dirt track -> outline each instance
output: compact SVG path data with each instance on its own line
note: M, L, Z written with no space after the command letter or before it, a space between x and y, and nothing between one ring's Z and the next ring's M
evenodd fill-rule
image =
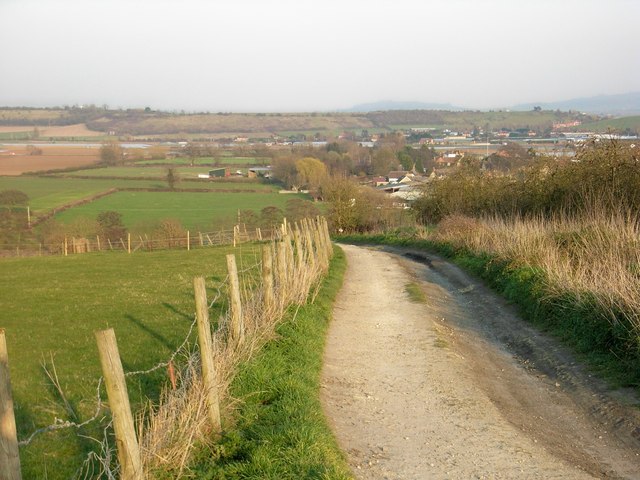
M495 478L640 478L640 402L628 392L607 392L605 386L591 378L557 343L533 331L499 298L453 266L433 256L420 254L420 261L370 248L344 246L349 265L327 340L322 395L325 412L357 479ZM405 292L405 284L417 282L425 293L428 303L412 303Z

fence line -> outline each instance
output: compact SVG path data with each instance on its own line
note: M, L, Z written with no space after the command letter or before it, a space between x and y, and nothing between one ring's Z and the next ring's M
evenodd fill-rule
M158 468L174 469L179 477L184 473L189 455L194 444L221 430L222 420L228 417L230 406L227 390L239 363L245 361L272 336L288 305L305 303L312 288L327 270L332 252L326 220L322 217L293 224L286 223L274 230L272 244L264 245L255 263L238 271L234 254L227 255L228 276L215 286L216 293L211 301L207 301L204 279L194 279L196 314L184 340L166 361L144 370L118 374L107 380L112 365L120 363L117 348L105 346L105 336L115 345L115 332L96 332L104 375L98 382L95 415L82 423L57 420L51 425L37 430L18 443L25 447L38 435L64 428L78 428L109 417L103 412L101 389L106 382L112 420L105 427L105 440L97 441L104 449L99 453L91 452L82 467L87 473L95 471L91 462L99 462L100 474L108 478L139 479ZM125 406L120 411L117 406L129 403L123 379L136 375L146 375L166 366L169 371L172 388L166 388L159 402L138 425L137 434L132 432L133 419ZM216 330L212 331L208 321L208 311L221 297L224 284L229 288L229 310L221 318ZM115 430L119 465L111 467L112 448L106 440L112 425ZM177 376L180 380L179 387L173 369L177 354L189 352L186 362ZM188 343L197 324L199 351L188 350ZM198 246L204 246L204 238L210 237L211 233L195 236ZM239 229L234 229L234 239L239 240ZM0 388L0 406L3 400ZM263 234L257 230L256 237Z
M109 238L97 236L94 238L68 236L62 237L57 241L35 244L24 244L6 245L4 249L0 251L0 255L11 256L34 256L78 254L105 251L125 251L129 253L134 253L140 250L147 251L174 249L184 249L188 250L212 246L234 245L257 241L272 241L277 240L282 236L281 228L261 229L246 229L246 226L236 225L230 230L221 230L206 232L192 232L188 230L176 236L150 236L144 233L144 238L139 233L135 239L129 234L123 238Z

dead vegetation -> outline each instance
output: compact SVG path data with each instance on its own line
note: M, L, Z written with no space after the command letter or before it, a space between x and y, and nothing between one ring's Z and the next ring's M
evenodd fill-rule
M312 302L320 279L327 269L332 252L326 221L320 219L316 221L303 221L300 226L283 226L281 241L263 246L270 251L262 259L272 257L273 284L264 283L264 262L245 269L242 275L242 322L244 335L241 340L235 340L231 330L230 311L220 317L212 336L216 369L217 386L224 426L233 422L235 399L229 397L229 386L239 365L251 358L265 343L274 337L275 329L289 305L301 305L310 297ZM158 404L150 407L139 416L139 440L143 466L146 478L157 478L160 474L178 478L187 476L190 456L195 446L214 445L217 433L209 421L207 414L207 393L200 374L199 352L184 352L174 388L170 384L164 391ZM220 300L217 294L212 304Z

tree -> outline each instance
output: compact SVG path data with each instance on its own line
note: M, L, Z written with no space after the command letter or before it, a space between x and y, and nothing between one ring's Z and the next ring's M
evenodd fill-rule
M127 235L127 230L123 223L121 213L114 211L106 211L99 213L96 220L97 222L97 231L98 235L109 240L118 240Z
M266 206L261 211L261 215L262 225L267 228L274 227L274 228L282 222L284 218L284 214L280 208L273 206Z
M173 167L168 167L166 170L166 177L165 177L168 185L171 190L174 190L176 185L180 180L180 177L178 171Z
M311 191L317 193L321 186L328 177L328 171L326 165L316 158L310 157L306 157L295 162L297 174L298 184L301 186L305 186Z
M185 146L185 151L190 159L190 166L194 166L196 158L201 157L203 152L203 147L199 143L190 142Z
M283 156L275 159L273 163L273 176L284 184L288 188L292 188L296 190L299 188L295 157L290 156Z
M292 221L297 221L306 218L314 218L321 213L320 211L313 202L298 198L295 198L287 200L285 210L287 218Z
M121 165L124 161L124 154L122 149L120 145L116 142L112 141L103 144L100 149L100 159L103 164L110 166Z
M382 175L386 176L391 170L397 169L398 165L398 161L394 153L391 149L383 148L376 151L372 161L372 166L373 174L378 175Z
M403 150L399 152L398 151L397 156L398 160L403 170L408 171L412 170L415 162L414 161L412 157L406 150Z
M20 237L28 228L28 224L26 207L28 203L28 197L24 192L17 190L4 190L0 192L0 243L4 246L12 245L19 242Z
M29 203L29 198L27 194L18 190L8 189L0 191L0 206L25 206Z

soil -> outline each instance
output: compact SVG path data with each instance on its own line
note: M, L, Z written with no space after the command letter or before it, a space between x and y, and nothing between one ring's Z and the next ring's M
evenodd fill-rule
M610 391L605 384L591 376L564 348L523 321L511 306L456 267L429 253L343 246L349 262L344 285L338 298L327 340L321 395L324 411L357 479L484 478L640 478L640 399L631 391ZM427 297L424 303L411 302L404 286L417 283Z
M14 176L29 172L43 171L73 167L79 167L88 166L96 163L99 159L99 148L93 147L70 147L33 144L42 150L42 155L29 155L26 145L8 145L2 146L0 141L0 175Z

